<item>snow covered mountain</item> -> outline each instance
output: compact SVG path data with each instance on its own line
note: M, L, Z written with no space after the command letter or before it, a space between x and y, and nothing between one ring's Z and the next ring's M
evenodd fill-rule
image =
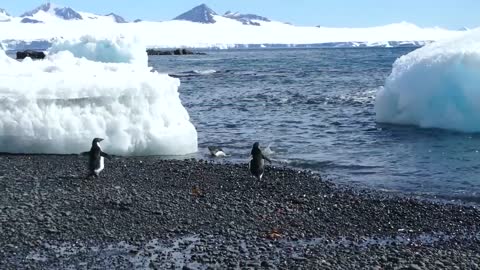
M208 24L212 24L216 23L218 19L214 18L220 16L205 4L202 4L174 18L173 20L181 20L199 23ZM262 22L271 22L268 18L252 14L246 14L234 13L227 11L222 17L235 20L240 22L245 25L251 25L260 26Z
M268 18L253 14L241 14L237 12L233 13L229 11L228 11L222 16L224 17L236 20L241 22L245 25L251 25L260 26L262 21L263 22L269 22L272 21L268 19Z
M82 20L82 16L76 11L69 7L58 7L50 3L46 3L30 11L28 11L21 15L21 17L30 17L30 19L42 21L46 16L51 15L55 16L64 20Z
M260 48L311 47L387 47L422 46L433 41L459 36L473 30L466 29L452 30L436 27L422 28L410 23L404 22L375 27L361 28L346 28L296 26L252 14L244 14L228 12L221 16L204 4L198 6L180 15L169 21L150 21L136 20L130 23L117 14L98 15L93 13L74 10L68 7L61 7L48 3L25 13L20 17L10 16L5 10L0 10L0 42L5 49L12 50L19 48L45 48L52 40L63 39L74 39L87 34L95 39L125 37L139 38L148 48Z
M0 8L0 22L7 22L11 20L11 16L9 14L6 10Z
M109 17L110 17L117 23L127 23L127 21L122 17L121 16L114 13L110 13L104 16Z
M128 22L125 19L119 15L114 13L110 13L104 16L86 12L79 12L69 7L63 7L50 3L46 3L30 11L24 13L18 18L21 23L40 23L53 22L61 20L68 21L88 21L92 20L105 22L126 23ZM0 21L2 20L1 13L0 14Z
M192 22L208 24L212 24L216 22L217 21L213 18L218 14L215 12L206 5L204 4L200 4L202 5L197 6L190 10L174 18L173 20L183 20Z

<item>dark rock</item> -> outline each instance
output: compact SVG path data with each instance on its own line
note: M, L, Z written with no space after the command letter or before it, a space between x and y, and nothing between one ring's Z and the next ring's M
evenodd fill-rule
M167 50L149 49L147 49L147 55L205 55L205 53L198 52L194 52L183 48L184 49Z
M261 263L261 267L265 268L269 268L270 266L270 264L266 261L262 261Z
M43 21L41 21L29 18L24 18L19 22L24 23L33 23L31 24L43 23Z
M31 50L27 50L25 51L18 51L16 54L16 59L25 59L23 58L29 57L33 59L44 59L46 56L44 52L35 51Z

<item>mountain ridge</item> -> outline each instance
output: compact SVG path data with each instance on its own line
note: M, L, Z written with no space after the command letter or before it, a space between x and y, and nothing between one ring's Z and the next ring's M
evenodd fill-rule
M40 12L42 12L49 13L65 20L82 20L83 18L80 14L71 8L69 7L59 7L49 2L39 6L32 10L26 12L19 16L22 17L33 17Z
M220 16L226 18L235 20L240 22L245 25L261 26L261 22L270 22L271 20L265 17L253 14L243 14L236 12L227 11L224 15L219 15L212 9L205 4L201 4L177 16L172 20L181 20L199 23L208 24L214 24L216 21L214 16Z

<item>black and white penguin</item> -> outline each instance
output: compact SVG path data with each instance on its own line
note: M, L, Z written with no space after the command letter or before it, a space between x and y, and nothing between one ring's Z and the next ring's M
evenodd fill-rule
M94 138L92 142L92 145L90 151L86 152L84 152L81 154L89 157L89 163L88 165L89 173L87 177L94 176L94 177L98 177L100 173L104 168L104 157L110 159L110 157L107 153L103 152L99 144L99 142L103 141L103 139L101 138Z
M266 160L271 163L271 160L267 157L263 155L262 151L259 147L259 143L255 142L252 147L251 154L252 158L249 163L249 169L252 175L258 179L259 180L261 180L264 173L264 160Z
M211 155L215 157L225 157L226 155L226 154L223 150L222 148L214 146L208 146L208 150L209 150Z

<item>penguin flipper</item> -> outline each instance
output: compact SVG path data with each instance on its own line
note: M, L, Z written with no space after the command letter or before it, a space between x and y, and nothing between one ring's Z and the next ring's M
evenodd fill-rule
M102 151L101 153L101 157L102 156L110 160L111 160L111 156L108 154Z
M79 154L82 156L86 156L90 155L90 151L86 152L83 152Z
M267 160L269 163L273 163L272 162L269 158L262 154L263 159Z

